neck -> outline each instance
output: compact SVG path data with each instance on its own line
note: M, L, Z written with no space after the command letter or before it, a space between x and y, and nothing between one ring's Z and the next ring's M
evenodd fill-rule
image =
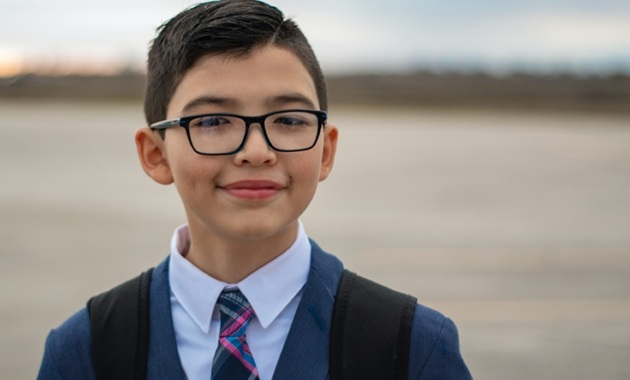
M297 222L280 233L271 237L259 238L254 238L247 240L240 239L220 238L208 233L197 233L193 227L189 226L191 239L190 246L185 258L207 274L220 281L231 284L240 282L254 272L279 256L286 251L297 238Z

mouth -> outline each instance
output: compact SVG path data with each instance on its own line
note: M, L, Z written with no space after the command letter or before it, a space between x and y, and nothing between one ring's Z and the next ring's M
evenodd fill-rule
M245 200L264 200L272 198L286 187L281 184L273 181L265 180L243 180L234 182L219 187L229 194L237 198Z

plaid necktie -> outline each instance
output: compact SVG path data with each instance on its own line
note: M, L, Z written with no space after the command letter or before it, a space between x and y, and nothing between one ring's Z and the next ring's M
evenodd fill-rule
M212 375L212 380L258 380L259 377L254 360L246 340L245 331L253 315L253 311L247 299L238 289L234 291L226 291L221 294L218 301L220 307L221 321L221 327L218 346L213 360Z

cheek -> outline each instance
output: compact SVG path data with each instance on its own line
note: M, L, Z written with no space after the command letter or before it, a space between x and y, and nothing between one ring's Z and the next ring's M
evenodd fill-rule
M202 187L204 192L207 192L209 187L213 184L219 170L220 165L216 162L220 160L215 157L205 157L192 152L182 150L171 156L170 163L174 181L177 188L180 193L185 192L190 192Z
M305 152L301 157L297 157L290 161L292 166L291 169L295 180L298 181L306 187L316 187L319 181L320 169L321 165L320 160L321 154L316 150Z

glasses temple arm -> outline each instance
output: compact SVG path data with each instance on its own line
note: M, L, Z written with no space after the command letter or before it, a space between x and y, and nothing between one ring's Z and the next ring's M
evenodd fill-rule
M151 124L149 128L153 130L163 130L174 126L178 126L182 124L181 123L180 119L169 119L171 120L166 120Z

